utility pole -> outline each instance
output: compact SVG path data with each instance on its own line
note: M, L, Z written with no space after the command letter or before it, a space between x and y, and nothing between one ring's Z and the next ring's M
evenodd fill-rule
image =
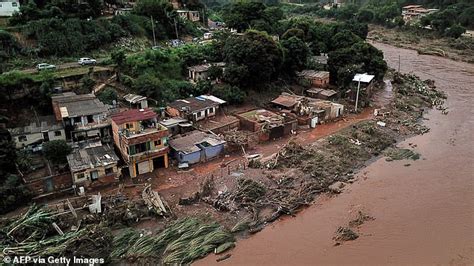
M399 53L399 59L398 72L400 72L401 66L401 57Z
M177 20L178 19L174 18L174 22L176 37L176 39L179 39L178 29L177 24Z
M154 26L153 16L151 16L151 21L153 36L153 45L156 46L156 38Z
M357 112L358 105L358 101L360 88L361 77L359 77L357 91L356 97L355 108L355 112Z

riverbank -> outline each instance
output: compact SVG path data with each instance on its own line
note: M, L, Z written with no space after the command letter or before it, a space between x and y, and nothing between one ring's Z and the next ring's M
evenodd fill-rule
M336 197L319 197L313 205L303 211L295 218L287 218L270 226L257 235L239 242L231 257L222 264L235 265L273 265L342 264L359 265L416 264L430 265L435 264L468 265L474 263L474 239L471 233L474 229L474 206L472 195L474 191L473 174L474 152L472 108L474 94L470 86L474 80L474 69L472 65L432 56L418 55L416 51L402 49L383 44L375 44L383 53L390 67L398 68L398 59L402 58L401 71L414 73L424 79L433 79L438 87L448 94L447 105L450 111L445 115L438 111L427 112L423 124L431 129L427 134L415 136L399 143L397 147L410 149L415 146L422 159L412 162L403 160L388 162L382 157L355 175L358 181L345 187L345 191ZM358 227L359 238L335 247L333 237L338 227L343 226L356 217L360 210L376 219ZM215 265L215 256L209 256L197 265Z
M420 54L432 55L449 58L453 60L466 62L470 63L474 63L474 38L464 36L457 39L436 36L434 32L422 29L399 29L395 28L391 29L378 25L370 25L367 40L370 41L388 44L398 47L416 50Z

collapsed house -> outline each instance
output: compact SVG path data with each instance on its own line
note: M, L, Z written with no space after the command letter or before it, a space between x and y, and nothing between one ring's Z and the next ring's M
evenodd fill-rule
M129 167L129 172L131 177L135 177L139 175L151 172L155 169L168 167L168 139L169 133L167 128L158 123L157 118L158 115L149 107L144 109L132 109L116 114L112 116L112 127L114 143L120 152L124 160Z
M264 109L256 109L244 113L240 113L236 115L240 120L241 129L248 130L252 132L256 132L260 141L266 141L272 139L276 139L291 134L297 130L298 121L294 115L289 113L280 115Z
M178 162L182 167L200 162L204 162L219 156L224 150L224 146L226 141L220 138L215 135L210 134L199 131L194 131L182 136L180 136L170 140L169 143L171 150L171 154Z
M54 116L36 116L29 124L23 127L19 127L8 129L18 149L27 147L31 147L35 152L37 148L38 150L40 146L32 147L36 145L40 145L44 142L47 142L51 140L66 140L66 135L62 123L57 121Z
M140 95L132 94L128 94L123 97L123 98L129 105L130 108L140 109L147 108L148 106L148 104L147 97L142 96Z
M117 181L120 175L120 171L117 166L119 159L110 145L103 145L99 142L77 147L72 153L67 156L67 159L73 180L73 183L79 186L88 187L92 185L97 186L97 184L108 184Z
M180 99L173 102L169 104L166 108L166 113L171 117L180 117L189 121L196 122L213 117L215 116L218 111L220 106L226 102L214 96L205 95L195 97L191 97L184 99Z
M92 94L77 95L73 92L69 92L56 95L51 97L52 99L53 110L57 121L61 121L65 128L66 138L75 141L79 141L94 138L100 138L105 142L110 136L110 132L109 107L104 104Z
M271 102L273 105L281 110L285 110L290 113L295 114L299 125L309 125L313 128L319 123L326 121L333 120L342 116L344 109L344 105L325 100L286 93L283 93Z
M307 83L311 86L322 88L326 87L329 85L330 77L330 73L326 71L306 70L302 70L304 71L298 72L296 74L300 81L300 83Z

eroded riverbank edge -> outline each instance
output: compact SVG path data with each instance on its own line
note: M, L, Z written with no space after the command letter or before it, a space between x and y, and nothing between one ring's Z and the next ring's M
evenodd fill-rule
M439 112L428 112L423 123L432 129L428 134L413 137L399 143L400 147L410 148L409 144L416 145L423 158L408 167L403 166L406 162L387 162L381 158L358 172L359 180L353 184L343 193L336 197L319 197L311 207L305 209L295 218L284 218L251 238L240 241L232 256L224 264L243 265L281 265L290 263L294 265L304 265L317 263L330 264L437 264L473 264L474 240L467 232L472 231L474 222L474 208L471 195L474 187L472 176L473 140L470 136L473 128L473 119L465 116L471 112L473 94L469 87L474 80L474 70L471 65L441 58L423 55L419 55L414 51L392 47L384 44L375 44L384 51L386 59L391 67L398 67L398 58L402 59L401 72L412 72L424 78L431 78L435 80L438 87L448 93L449 114L445 116ZM332 236L337 227L348 222L360 209L374 216L376 220L363 225L361 238L338 247L333 247ZM214 256L209 256L198 264L214 264Z

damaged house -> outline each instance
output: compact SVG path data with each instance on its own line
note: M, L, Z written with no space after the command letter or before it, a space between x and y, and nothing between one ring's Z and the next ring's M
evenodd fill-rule
M68 92L57 95L51 97L52 99L53 110L57 121L61 121L65 128L66 138L75 141L79 141L94 138L100 138L105 141L110 137L110 121L108 117L109 108L92 94L87 94L77 95L73 92Z
M57 121L54 116L36 116L29 124L23 127L19 127L8 129L11 135L15 142L17 149L26 147L31 146L52 140L66 140L66 135L62 123Z
M99 142L91 144L86 144L85 146L76 148L72 153L67 156L67 159L72 176L74 184L85 187L94 186L101 184L108 184L117 181L120 174L120 172L117 166L119 159L115 153L112 146L107 145L103 145Z
M123 97L123 98L129 105L130 108L142 109L148 107L148 104L147 97L139 95L133 94L128 94Z
M266 141L272 139L276 139L291 134L297 130L298 122L294 114L288 113L280 115L264 109L257 109L235 115L240 119L240 125L242 129L251 131L252 132L257 132L260 141Z
M112 127L114 143L120 152L124 160L129 165L129 172L131 177L135 177L141 174L149 173L159 168L168 168L168 141L169 133L167 128L158 123L157 118L158 115L149 107L144 109L132 109L116 114L112 116Z
M309 125L313 128L319 123L326 121L337 119L343 115L344 107L342 104L336 103L329 101L308 97L286 93L283 93L271 102L273 105L281 110L285 110L296 115L299 125Z
M219 156L224 150L224 146L226 141L220 138L215 135L206 133L199 131L193 131L188 134L171 139L169 143L171 150L171 154L178 162L183 167L200 162L204 162Z
M216 116L217 111L218 112L219 108L225 101L213 96L205 95L195 97L191 97L184 99L180 99L173 102L169 104L166 108L167 114L171 117L180 117L189 121L196 122Z
M322 88L326 87L329 85L330 77L330 72L326 71L306 70L302 70L304 71L298 72L296 74L302 84L303 83L308 84L315 87Z

